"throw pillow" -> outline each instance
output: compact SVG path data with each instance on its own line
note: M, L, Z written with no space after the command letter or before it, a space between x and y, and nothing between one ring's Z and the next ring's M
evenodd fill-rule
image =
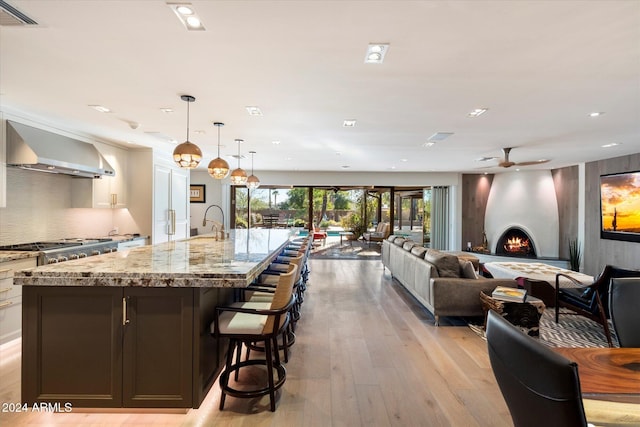
M398 246L402 247L406 239L402 238L403 237L398 237L393 241L393 245L394 244Z
M443 277L460 278L460 267L458 259L456 256L430 250L425 253L425 260L431 263L436 267L439 277Z
M471 261L459 260L460 270L461 271L460 276L463 278L472 279L476 279L478 278L475 271L473 264Z

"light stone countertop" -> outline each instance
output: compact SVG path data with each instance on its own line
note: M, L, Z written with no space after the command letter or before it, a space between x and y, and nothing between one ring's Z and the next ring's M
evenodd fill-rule
M126 286L149 287L247 287L275 258L289 241L291 231L282 229L240 229L231 231L229 239L220 242L211 235L202 235L183 240L139 247L126 251L106 254L18 271L14 274L14 285L33 286Z
M12 251L0 251L0 263L30 258L34 258L38 256L40 252Z

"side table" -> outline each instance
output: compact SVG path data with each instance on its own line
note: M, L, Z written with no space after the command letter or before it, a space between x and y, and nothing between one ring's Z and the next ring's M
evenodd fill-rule
M541 299L547 307L555 307L555 286L546 281L527 278L525 277L519 277L515 279L518 284L518 287L525 289L527 291L527 295Z
M486 318L489 310L494 310L515 326L519 327L523 332L530 336L539 336L539 321L545 309L545 305L543 301L535 297L528 296L524 302L509 302L495 299L481 291L480 296L481 301L485 318L484 326L486 329Z

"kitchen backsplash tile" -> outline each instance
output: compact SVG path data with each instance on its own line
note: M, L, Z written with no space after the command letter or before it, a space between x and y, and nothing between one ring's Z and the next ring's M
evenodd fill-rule
M0 208L0 245L54 239L68 237L96 237L105 236L117 225L120 234L139 232L127 209L80 209L71 207L72 180L79 179L66 176L18 169L9 167L7 171L7 208Z

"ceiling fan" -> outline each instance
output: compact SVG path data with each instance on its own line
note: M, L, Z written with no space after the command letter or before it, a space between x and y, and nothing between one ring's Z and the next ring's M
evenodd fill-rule
M514 166L527 166L541 164L546 163L550 161L549 159L542 159L533 161L517 162L510 161L509 155L513 147L507 147L502 149L504 156L505 157L499 161L498 165L499 167L508 168Z

